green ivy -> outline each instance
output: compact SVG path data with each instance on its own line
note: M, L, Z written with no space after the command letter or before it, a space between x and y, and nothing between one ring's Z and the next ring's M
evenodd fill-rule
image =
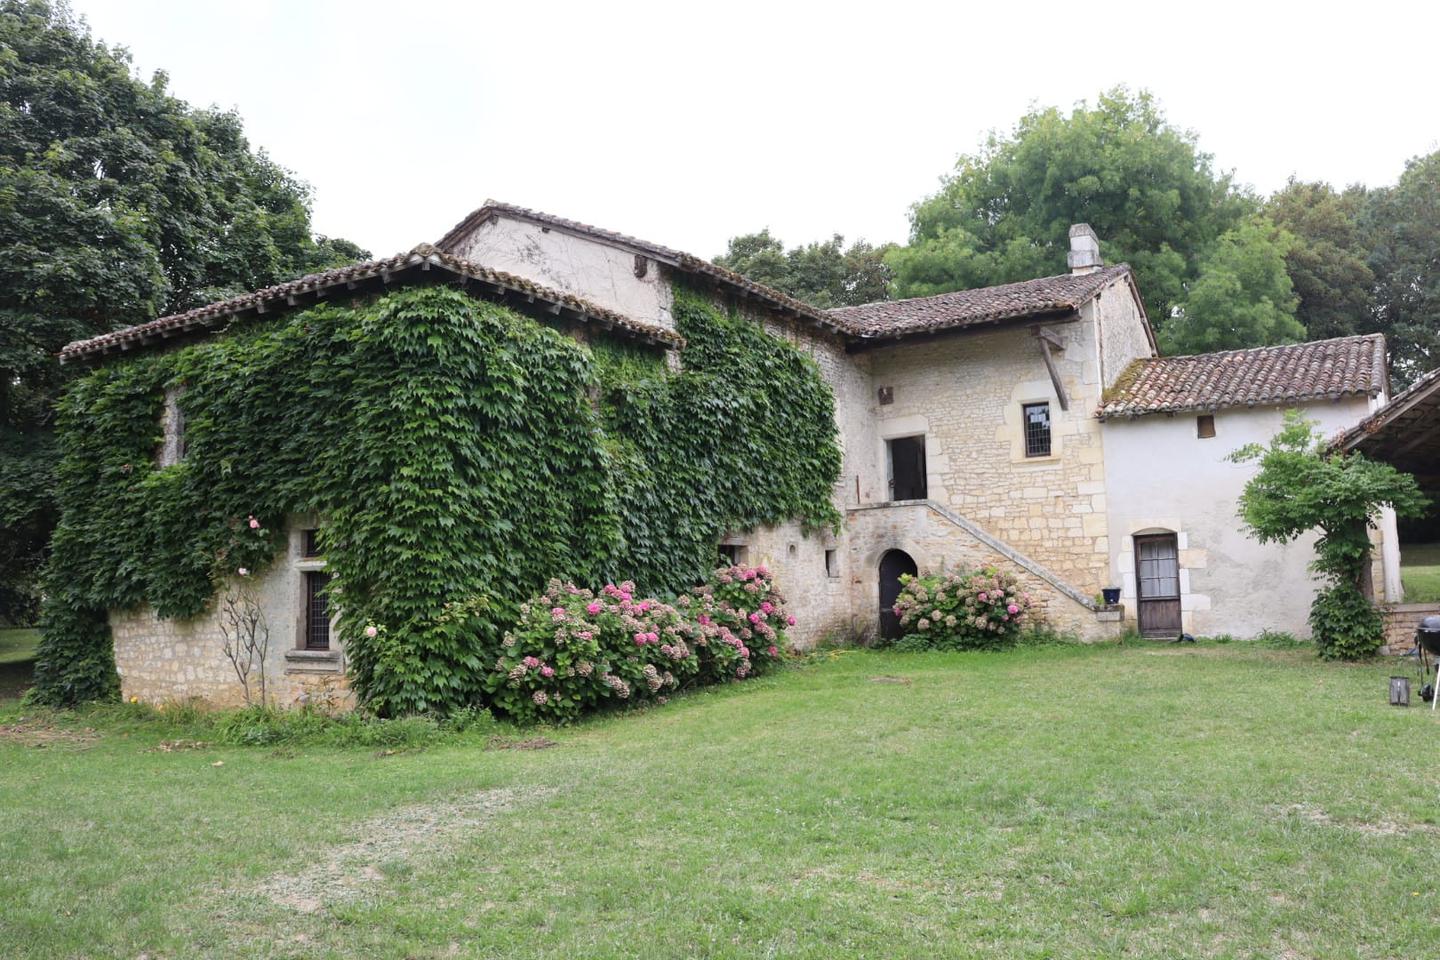
M449 712L483 699L482 672L523 600L555 577L597 587L608 580L632 578L647 592L674 593L704 579L721 532L797 518L813 527L839 520L829 498L840 464L831 394L810 357L745 317L721 311L699 293L677 290L675 317L689 344L677 374L654 348L598 341L588 347L529 318L446 287L424 287L346 306L320 306L176 350L112 362L78 379L61 405L59 499L63 510L46 576L45 635L36 672L35 700L58 704L113 696L118 686L105 611L149 604L163 617L189 617L205 612L223 579L242 566L261 571L280 552L284 519L295 514L319 515L355 690L380 713ZM180 465L156 467L164 391L181 387L188 453ZM373 641L363 629L371 623L385 628ZM258 536L244 521L252 515L263 523Z

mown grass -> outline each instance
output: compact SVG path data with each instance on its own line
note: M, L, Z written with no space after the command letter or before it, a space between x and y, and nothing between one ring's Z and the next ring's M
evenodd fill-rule
M0 699L19 696L30 685L33 672L33 663L38 649L40 638L39 630L31 628L0 628Z
M12 707L0 751L0 942L12 957L982 957L1388 957L1429 955L1437 922L1430 879L1440 827L1431 751L1440 723L1429 711L1387 707L1385 679L1395 664L1323 665L1308 651L1232 643L1177 646L1044 647L983 654L834 653L768 678L677 699L666 707L550 732L552 750L498 750L464 739L406 753L331 747L158 749L181 728L96 714L16 724ZM271 898L309 881L317 900ZM483 814L472 813L476 796L495 799ZM356 843L368 833L388 838L380 847Z
M1401 573L1406 602L1440 602L1440 543L1402 546Z

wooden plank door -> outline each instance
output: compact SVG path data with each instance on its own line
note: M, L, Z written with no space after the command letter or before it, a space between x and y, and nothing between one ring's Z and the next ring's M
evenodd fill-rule
M1134 541L1136 565L1139 625L1142 635L1148 637L1177 637L1182 632L1177 539L1175 534L1135 536Z

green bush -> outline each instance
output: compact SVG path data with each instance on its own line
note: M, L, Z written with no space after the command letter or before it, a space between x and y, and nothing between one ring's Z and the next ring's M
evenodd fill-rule
M685 686L745 679L779 659L785 643L785 627L793 624L765 567L734 566L715 570L708 583L670 603L651 598L636 598L634 583L609 584L597 592L553 580L545 592L522 606L520 623L505 635L500 653L486 674L485 685L491 704L518 721L567 723L584 713L609 706L627 706L652 700L663 702L668 694Z
M1319 656L1328 660L1356 660L1374 656L1383 644L1384 634L1383 620L1378 610L1353 583L1346 581L1334 582L1319 592L1312 604L1309 618Z
M919 577L901 576L902 589L894 607L904 633L894 646L900 650L958 650L991 649L1012 645L1028 621L1032 599L1012 574L988 567L966 573L930 574Z

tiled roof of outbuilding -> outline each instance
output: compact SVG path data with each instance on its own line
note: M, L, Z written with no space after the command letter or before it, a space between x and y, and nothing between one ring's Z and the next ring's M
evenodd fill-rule
M887 338L984 324L1023 317L1076 310L1112 282L1129 274L1129 265L1117 264L1086 274L1066 274L995 286L957 291L927 297L881 302L831 309L828 314L847 325L857 336L867 338Z
M1294 344L1227 351L1189 356L1145 358L1133 361L1107 395L1098 412L1101 418L1209 410L1240 406L1258 406L1376 394L1387 389L1384 336L1379 333Z
M547 305L552 313L562 313L634 336L670 345L683 344L683 338L674 331L658 325L637 321L572 295L550 289L524 278L488 268L439 251L430 244L420 244L411 251L380 260L368 261L332 269L155 320L68 344L60 353L62 363L135 349L142 345L204 331L246 311L261 313L301 305L303 297L309 304L339 285L352 290L368 280L388 283L398 277L439 269L476 283L493 294Z

